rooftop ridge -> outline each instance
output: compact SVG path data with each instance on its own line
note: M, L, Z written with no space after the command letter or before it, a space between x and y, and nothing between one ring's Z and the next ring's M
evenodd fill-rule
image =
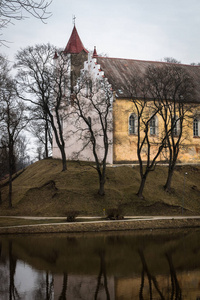
M161 64L172 65L192 67L200 67L199 65L186 64L182 63L175 63L160 61L147 60L137 59L124 58L114 57L104 57L99 55L97 58L97 60L100 58L112 60L123 60L130 61L141 62L152 63Z

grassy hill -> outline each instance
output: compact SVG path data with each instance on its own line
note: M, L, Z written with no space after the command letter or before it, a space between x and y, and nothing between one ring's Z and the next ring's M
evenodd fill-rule
M182 206L184 206L184 215L200 215L200 166L177 166L173 179L173 193L166 193L163 189L167 174L167 167L163 166L158 166L156 170L150 173L144 192L144 200L139 199L136 194L140 181L138 166L130 167L132 166L108 167L107 170L106 194L103 198L97 194L98 186L98 179L96 170L88 163L68 162L68 171L62 172L61 160L47 159L35 163L30 166L20 175L13 182L13 208L8 210L8 186L2 187L2 203L0 207L0 215L19 215L42 216L66 216L66 212L70 210L78 210L81 215L102 216L105 209L121 207L125 215L178 215L182 213ZM184 175L186 171L188 174L185 178L185 189L184 186Z

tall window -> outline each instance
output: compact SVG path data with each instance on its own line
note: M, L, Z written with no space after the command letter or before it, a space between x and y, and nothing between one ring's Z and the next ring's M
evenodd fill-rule
M179 120L177 116L174 116L172 119L172 127L173 127L172 131L174 136L179 136L180 132L180 118Z
M150 121L150 135L156 135L157 134L156 129L157 126L156 125L157 121L156 123L157 119L156 121L156 116L154 116Z
M136 134L136 118L135 114L131 114L129 118L129 134Z
M197 118L195 117L193 121L193 136L198 137L199 135L199 122Z

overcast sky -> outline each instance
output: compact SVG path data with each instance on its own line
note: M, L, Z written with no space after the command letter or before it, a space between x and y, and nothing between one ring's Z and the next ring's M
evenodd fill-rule
M11 42L8 49L1 46L0 52L6 54L12 62L14 59L14 54L21 48L32 45L50 42L51 44L64 49L71 34L73 28L72 17L76 15L76 28L85 47L89 50L93 50L94 46L97 46L97 52L106 54L110 57L115 57L148 60L160 60L166 57L172 57L184 63L200 62L200 0L111 0L103 0L99 1L89 0L54 0L49 8L53 15L47 20L47 24L43 24L42 22L31 17L24 21L16 21L14 25L10 25L4 32L3 38Z

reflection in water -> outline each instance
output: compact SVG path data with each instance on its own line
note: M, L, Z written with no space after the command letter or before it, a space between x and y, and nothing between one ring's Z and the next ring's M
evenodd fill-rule
M9 256L8 254L9 260L9 299L19 299L20 297L17 289L15 285L15 281L14 279L16 268L17 259L13 253L12 248L12 243L13 242L9 241L9 246L8 244L9 251L8 249Z
M158 283L155 276L153 276L149 270L145 259L144 254L142 250L139 250L139 254L141 259L142 265L141 283L141 285L139 295L139 299L144 299L143 294L144 288L144 284L145 272L146 274L148 279L149 289L149 298L152 299L153 299L152 283L159 295L162 300L164 299L164 297L160 289L159 288Z
M67 281L68 277L66 273L63 274L63 279L62 290L60 295L58 299L61 300L66 300L67 298L66 299L67 285Z
M104 250L99 252L100 262L100 271L98 277L97 283L97 287L95 293L95 295L94 299L97 300L98 298L99 291L100 289L101 279L102 275L104 280L104 285L107 299L110 300L110 297L108 287L106 271L105 254Z
M33 295L34 295L33 299L41 299L52 300L53 298L53 278L50 274L49 276L49 272L44 273L46 272L38 274L38 275L34 291L33 290Z
M171 299L178 299L176 300L182 299L182 294L180 286L177 278L176 271L174 267L172 259L171 254L167 253L166 255L170 270L171 282Z
M93 300L123 300L134 299L143 300L148 299L193 300L200 299L200 253L199 244L200 230L170 232L160 231L141 233L132 232L126 233L100 234L58 235L0 236L0 300L13 300L17 299L28 300L74 300L78 299Z
M139 254L141 259L142 264L141 283L139 295L139 299L142 300L146 297L143 296L145 284L144 286L145 278L145 273L147 276L148 287L146 290L148 291L149 299L155 299L153 290L155 290L156 297L160 296L159 297L159 299L166 300L164 299L169 299L173 300L173 299L177 300L181 300L182 298L182 292L177 278L176 271L173 264L171 254L167 253L166 254L167 261L169 265L171 281L171 287L169 283L167 288L168 292L164 295L161 289L155 276L151 274L151 273L148 268L144 255L143 251L139 250Z

